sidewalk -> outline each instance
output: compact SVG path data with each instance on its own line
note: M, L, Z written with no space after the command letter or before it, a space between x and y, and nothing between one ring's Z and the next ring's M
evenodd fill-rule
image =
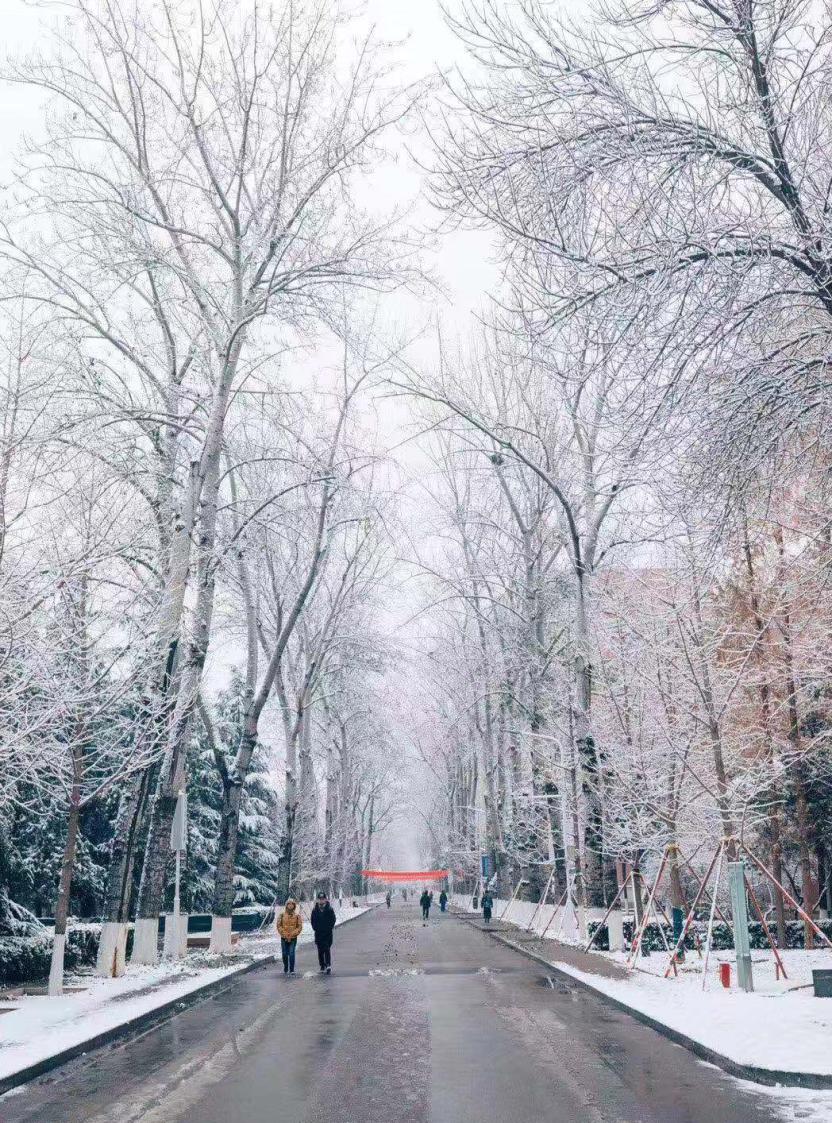
M454 910L476 928L490 932L492 937L599 995L606 1002L733 1075L761 1084L832 1090L832 999L815 998L811 986L812 967L832 967L832 951L789 951L781 953L790 978L776 980L772 955L767 952L753 952L755 993L722 989L717 978L718 963L731 961L733 952L713 953L704 990L702 984L702 961L691 953L677 978L663 978L667 955L656 953L635 970L626 968L623 955L599 952L587 953L577 947L539 936L511 923L484 924L470 907Z
M280 955L280 940L272 933L242 938L234 952L226 957L191 952L186 960L161 962L152 966L132 966L117 980L82 974L66 978L67 992L62 997L24 996L0 1003L0 1095L7 1091L79 1055L160 1020L228 985L235 976L274 962ZM360 917L371 908L344 906L338 910L338 926ZM307 923L298 942L307 943L314 937Z
M538 957L548 962L552 960L561 966L566 966L591 977L610 979L627 979L630 973L620 964L604 957L549 938L544 939L508 923L496 930L504 942L524 953ZM494 925L475 924L484 931L494 931Z

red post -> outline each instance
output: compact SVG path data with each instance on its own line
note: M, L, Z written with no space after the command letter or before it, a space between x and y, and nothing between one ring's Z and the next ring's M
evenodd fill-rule
M730 985L731 970L730 963L724 962L719 964L719 970L720 980L724 988L729 989Z

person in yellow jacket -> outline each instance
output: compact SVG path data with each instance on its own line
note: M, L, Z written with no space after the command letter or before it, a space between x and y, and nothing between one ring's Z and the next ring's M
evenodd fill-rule
M276 927L281 939L281 950L284 974L295 974L295 956L297 941L303 927L303 921L300 915L297 903L294 898L288 898L278 917Z

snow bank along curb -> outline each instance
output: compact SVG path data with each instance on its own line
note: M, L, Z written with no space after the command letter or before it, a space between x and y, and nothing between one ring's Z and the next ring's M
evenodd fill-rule
M545 966L559 976L591 992L607 1004L657 1032L673 1042L686 1048L702 1059L711 1063L733 1076L768 1086L783 1086L822 1090L832 1088L832 1075L816 1073L766 1068L738 1062L669 1026L660 1020L613 996L581 975L576 974L567 968L551 961L494 930L486 935L515 951ZM467 917L463 918L480 932L484 930Z
M76 1058L81 1055L112 1043L122 1037L152 1027L154 1023L165 1021L171 1016L209 997L252 970L275 962L275 956L271 955L244 965L216 979L209 980L185 994L181 994L153 1008L23 1068L0 1079L0 1095Z
M0 1096L84 1054L111 1044L123 1037L127 1037L137 1032L147 1030L229 987L242 976L262 967L275 964L278 956L269 954L234 968L219 978L210 979L192 989L104 1031L95 1034L36 1062L25 1066L13 1073L0 1077ZM375 905L369 905L360 912L338 922L339 928L366 915Z

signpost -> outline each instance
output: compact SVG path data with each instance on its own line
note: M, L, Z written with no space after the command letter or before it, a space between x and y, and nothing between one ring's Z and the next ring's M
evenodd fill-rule
M741 989L747 992L754 991L750 947L745 879L745 864L742 860L728 863L729 885L731 898L738 983Z
M187 796L185 790L179 790L176 807L171 828L170 845L175 855L175 880L173 912L171 917L173 930L170 945L170 955L177 960L181 955L180 918L180 898L181 858L187 847Z

